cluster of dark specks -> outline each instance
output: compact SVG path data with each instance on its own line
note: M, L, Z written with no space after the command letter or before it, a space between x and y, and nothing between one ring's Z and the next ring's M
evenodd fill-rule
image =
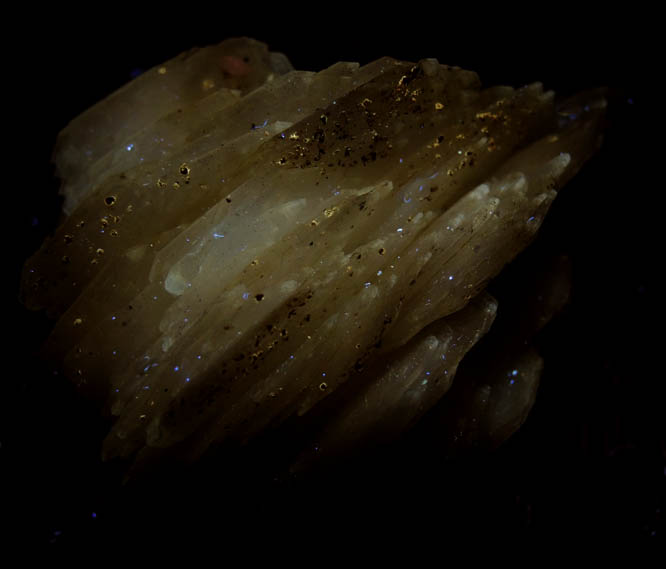
M278 138L284 145L282 157L277 161L277 165L303 168L320 166L324 175L329 168L364 166L390 156L393 147L390 139L394 129L394 121L399 115L425 112L419 104L413 106L417 96L422 93L423 88L410 88L411 98L402 98L401 93L414 78L423 76L418 65L409 69L407 65L400 65L388 72L394 75L399 88L395 91L385 87L386 77L382 76L363 85L337 101L324 110Z
M384 86L388 83L386 75L363 85L292 130L284 133L277 139L283 143L283 155L275 164L282 166L305 168L317 166L325 177L328 170L340 167L366 166L389 156L393 148L391 140L398 133L398 129L419 129L436 127L431 110L442 111L450 106L445 80L436 81L424 73L422 64L412 66L402 65L388 72L395 75L393 88ZM502 105L511 106L501 101L496 110L478 113L472 120L480 123L479 132L489 135L489 125L506 127L509 119ZM453 149L466 137L462 132L448 140L440 134L419 153L421 159L441 159L443 155L441 146L446 144L447 151ZM460 169L473 166L476 158L468 150L456 167L447 173L452 177ZM495 151L496 143L494 137L487 137L487 151ZM465 120L461 119L460 128L465 127Z

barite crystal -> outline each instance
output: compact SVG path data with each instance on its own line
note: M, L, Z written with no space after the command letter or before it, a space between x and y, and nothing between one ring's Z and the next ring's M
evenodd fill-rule
M427 59L416 64L384 58L368 64L338 63L318 73L294 71L285 57L252 40L240 39L185 54L150 70L74 120L59 136L54 160L63 184L66 216L53 235L25 265L22 294L25 305L58 319L44 349L85 392L98 399L115 419L103 445L103 456L149 465L171 456L195 459L209 450L243 443L289 419L307 427L303 448L294 455L295 467L306 465L322 454L337 456L399 435L425 416L444 439L500 443L519 427L533 402L543 361L525 342L566 300L568 281L558 278L541 279L537 317L515 319L478 358L464 358L494 322L499 302L485 291L487 283L533 239L559 189L598 148L605 100L597 91L559 102L539 85L482 88L476 74Z

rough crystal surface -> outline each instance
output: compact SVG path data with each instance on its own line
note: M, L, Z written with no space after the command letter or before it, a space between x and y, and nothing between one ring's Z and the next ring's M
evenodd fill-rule
M424 416L446 439L501 442L520 426L533 402L543 361L524 341L565 301L567 284L559 279L542 279L539 290L553 303L536 307L537 321L506 328L488 357L464 358L494 322L498 303L483 289L533 239L558 190L597 149L604 101L600 93L586 93L560 103L540 85L483 88L474 73L426 59L415 64L386 58L362 66L343 62L317 73L293 71L286 58L251 40L228 40L220 45L184 54L145 73L76 119L61 133L54 158L62 180L66 217L53 236L25 265L22 296L29 309L44 309L57 320L45 350L82 389L98 399L116 419L103 447L105 458L121 457L139 464L172 454L195 459L211 447L240 444L294 416L313 432L294 465L305 466L323 451L335 455L401 434Z

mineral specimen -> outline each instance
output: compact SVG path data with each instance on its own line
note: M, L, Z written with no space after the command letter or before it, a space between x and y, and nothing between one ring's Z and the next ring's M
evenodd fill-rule
M195 459L210 449L243 443L289 419L307 424L307 442L295 464L302 467L321 453L335 455L401 434L426 414L444 438L498 443L518 428L532 404L543 361L524 341L565 301L567 280L545 278L535 317L505 321L498 342L475 360L462 359L493 324L499 303L485 291L487 283L533 239L558 190L598 148L605 100L597 91L559 102L539 85L481 88L477 74L427 59L415 64L384 58L368 64L338 63L318 73L293 71L285 57L245 38L184 54L145 73L73 121L59 136L54 160L63 184L66 217L55 233L25 265L22 294L26 307L44 310L57 320L45 350L84 391L99 400L116 421L103 444L103 456L153 464L168 455Z

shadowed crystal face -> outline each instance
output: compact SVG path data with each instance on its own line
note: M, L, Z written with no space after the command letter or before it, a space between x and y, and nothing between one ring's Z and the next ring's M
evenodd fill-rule
M46 309L57 321L45 349L81 388L99 399L116 420L104 443L105 458L120 457L141 465L171 454L195 459L214 445L239 444L295 415L307 429L302 449L294 455L294 467L304 467L320 454L334 456L400 434L429 412L428 420L444 439L469 444L498 444L518 428L532 404L543 361L525 342L565 302L568 292L565 263L547 260L549 278L536 277L540 300L527 316L504 322L495 343L478 351L476 358L463 358L493 324L499 303L483 289L533 238L559 189L600 145L598 126L605 103L600 93L588 93L559 104L539 85L482 88L476 74L426 59L416 64L385 58L363 66L343 62L317 73L293 71L285 57L252 40L229 40L217 46L188 52L149 71L76 118L59 136L55 158L65 197L65 219L50 240L25 265L22 295L29 309ZM529 281L515 286L529 301Z

